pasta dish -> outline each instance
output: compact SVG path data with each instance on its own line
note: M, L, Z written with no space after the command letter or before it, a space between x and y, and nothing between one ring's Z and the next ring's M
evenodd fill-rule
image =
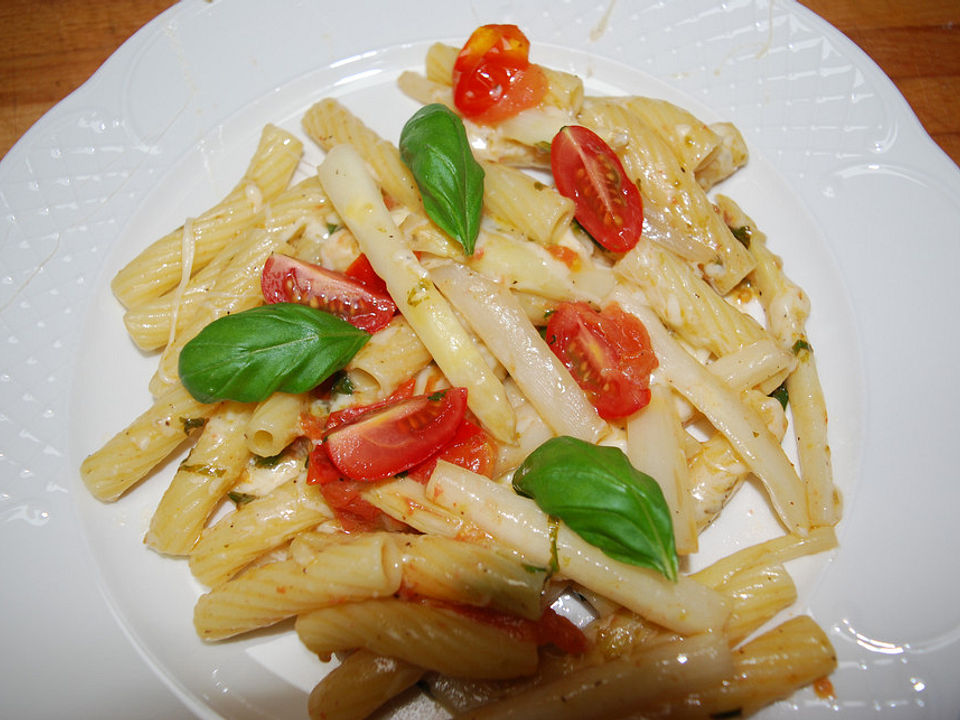
M836 655L821 627L794 608L798 593L784 563L834 548L841 506L831 471L826 408L806 323L811 306L746 210L722 193L722 183L748 162L748 150L735 125L704 122L682 107L657 98L590 96L580 77L530 62L528 40L515 25L486 25L456 47L434 44L419 71L402 73L399 88L422 105L395 139L380 137L338 99L325 98L305 110L299 136L268 124L242 178L223 200L150 245L113 278L131 340L160 359L150 385L154 405L84 460L80 473L93 496L110 503L130 491L190 441L143 539L154 552L183 559L206 590L196 601L193 620L198 636L213 644L290 620L304 645L321 660L307 709L310 718L363 718L414 693L426 693L456 718L708 717L749 715L810 685L827 698ZM750 478L761 486L783 532L691 573L702 533ZM305 142L323 149L323 162L297 178Z

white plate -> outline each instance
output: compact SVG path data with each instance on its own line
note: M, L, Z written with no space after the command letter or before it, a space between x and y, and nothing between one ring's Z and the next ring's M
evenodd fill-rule
M764 712L764 718L807 716L942 718L960 714L960 613L958 572L960 485L950 442L960 395L950 367L960 344L952 312L960 306L960 172L927 137L894 86L850 41L800 6L782 1L588 3L580 0L465 4L438 2L320 4L187 0L160 16L123 46L88 83L40 120L0 164L0 472L0 691L4 715L107 717L305 717L305 693L317 676L315 661L287 633L205 647L192 635L191 606L197 591L183 563L157 557L140 543L163 480L145 484L113 506L89 499L77 474L80 459L147 406L153 359L141 356L123 335L120 309L106 288L111 274L148 242L223 196L242 171L261 125L271 121L296 130L299 114L321 95L336 94L392 139L412 106L391 85L399 69L418 66L430 40L458 42L482 22L516 22L528 32L538 61L579 72L599 89L659 94L691 106L709 119L731 119L742 129L752 151L751 164L724 189L752 214L814 303L811 328L829 404L834 462L847 501L837 555L791 566L802 592L798 610L814 614L839 651L835 703L823 703L807 691ZM763 502L746 493L735 511L744 516ZM729 534L722 527L708 538L715 552Z

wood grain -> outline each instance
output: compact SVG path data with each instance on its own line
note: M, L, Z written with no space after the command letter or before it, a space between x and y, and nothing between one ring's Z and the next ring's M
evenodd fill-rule
M90 77L109 55L139 28L174 3L170 0L1 0L0 5L0 158L49 109ZM802 4L826 19L857 44L888 74L904 95L930 135L956 163L960 163L960 0L802 0Z

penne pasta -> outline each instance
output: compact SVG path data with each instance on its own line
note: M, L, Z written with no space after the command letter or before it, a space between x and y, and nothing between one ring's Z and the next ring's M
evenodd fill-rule
M243 429L252 414L251 406L225 401L208 420L187 459L181 464L153 514L144 542L158 552L173 555L187 555L192 549L211 515L237 481L248 458Z

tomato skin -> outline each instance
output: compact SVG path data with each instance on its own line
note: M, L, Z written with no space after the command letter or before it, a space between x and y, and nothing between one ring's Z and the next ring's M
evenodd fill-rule
M376 293L389 297L389 295L385 281L375 272L366 255L360 254L347 268L344 273L349 278L358 282L365 287Z
M576 219L601 246L613 252L629 251L638 241L641 235L643 222L643 200L638 188L628 177L616 153L594 132L582 126L566 126L554 138L551 145L551 166L557 190L574 201Z
M479 123L494 124L540 103L548 88L548 82L541 68L528 61L529 41L517 26L492 24L477 28L462 48L455 63L452 79L455 107L466 117Z
M307 466L307 484L315 484L324 485L341 479L341 473L332 462L322 444L318 444L313 447L308 457Z
M336 480L321 484L320 491L329 507L335 514L343 530L348 533L357 532L371 532L384 529L386 517L381 510L364 499L360 493L367 484L338 477Z
M546 330L547 343L584 391L602 418L609 420L627 417L648 404L650 400L649 377L658 364L645 328L636 318L625 313L615 304L599 312L582 302L560 304L550 316Z
M333 463L344 476L352 480L369 481L384 479L406 470L428 459L453 438L460 426L466 411L467 392L465 388L451 388L428 395L419 395L371 409L343 424L336 426L327 436L324 445Z
M482 475L491 476L496 457L496 443L485 430L468 419L464 419L451 441L432 457L413 467L407 473L407 477L423 484L427 483L437 463L441 459Z
M372 333L385 327L390 321L397 309L389 295L370 288L342 274L282 254L274 253L266 260L261 277L261 290L266 303L291 302L306 305L331 313L359 328Z
M339 426L350 423L358 419L363 415L386 407L395 403L412 397L416 379L410 378L399 386L387 397L379 401L366 405L356 405L332 412L327 418L323 438Z

